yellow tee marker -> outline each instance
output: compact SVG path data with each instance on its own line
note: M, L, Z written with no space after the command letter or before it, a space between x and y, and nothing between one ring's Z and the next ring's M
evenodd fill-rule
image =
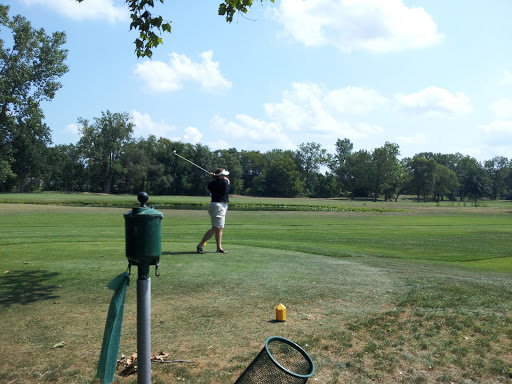
M276 308L276 320L279 321L285 321L286 319L286 308L283 304L279 304Z

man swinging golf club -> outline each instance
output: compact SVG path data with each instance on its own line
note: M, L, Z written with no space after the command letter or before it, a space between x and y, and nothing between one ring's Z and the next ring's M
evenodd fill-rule
M208 210L211 220L212 227L205 233L201 241L197 246L197 253L203 254L203 246L209 239L215 236L217 252L222 253L227 253L222 247L222 235L225 222L225 216L228 208L229 198L228 194L230 182L227 176L229 172L222 168L218 168L215 172L211 173L213 180L208 184L207 188L211 195L211 202L209 205Z
M213 180L208 184L207 188L211 195L211 202L208 208L208 211L211 219L212 227L206 232L201 241L196 248L198 253L203 254L203 246L211 237L215 236L217 247L217 252L222 253L227 253L222 247L222 233L225 222L225 216L228 208L229 198L228 194L230 182L227 176L229 172L222 168L218 168L214 173L210 172L182 156L177 154L176 150L172 150L174 155L186 161L205 172L213 176Z

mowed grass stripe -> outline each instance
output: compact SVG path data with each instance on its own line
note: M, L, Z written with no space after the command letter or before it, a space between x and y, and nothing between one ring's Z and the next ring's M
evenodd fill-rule
M512 228L508 215L444 215L435 217L379 213L371 214L350 214L323 212L245 212L233 211L228 213L228 220L225 232L225 244L240 244L266 248L288 249L303 252L340 257L362 255L448 262L468 262L509 256L512 248ZM10 208L0 213L0 243L5 246L25 243L111 241L124 241L124 223L123 214L128 210L124 208L60 207L19 205L22 214L12 215L12 206L1 205ZM162 210L164 214L163 227L163 241L190 241L190 248L194 248L202 232L209 227L206 211L184 211ZM40 221L23 212L33 206L40 216Z
M231 227L226 227L226 241L242 242L249 245L285 249L336 256L366 255L447 262L461 262L479 260L510 255L512 247L512 228L509 217L505 216L460 215L432 217L389 214L375 214L345 215L332 213L280 212L256 214L248 224L244 218L244 214L239 212L231 212Z

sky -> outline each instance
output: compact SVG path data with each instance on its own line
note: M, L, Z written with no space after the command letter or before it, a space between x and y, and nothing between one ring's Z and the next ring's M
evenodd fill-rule
M512 160L512 52L510 48L512 0L295 0L255 1L249 14L236 16L230 25L218 13L219 0L165 0L163 5L156 1L154 12L171 22L172 32L163 34L164 44L155 48L152 59L135 57L136 31L129 31L130 19L127 4L122 0L14 0L0 0L11 7L10 15L21 14L29 20L34 28L44 28L47 33L62 31L66 32L69 72L61 78L62 87L54 99L42 105L46 124L51 128L53 144L76 144L79 139L78 118L92 121L104 112L128 112L135 126L134 138L145 138L152 135L186 143L207 145L211 150L232 148L265 152L275 149L296 149L300 144L314 142L334 154L336 140L347 138L354 144L354 150L373 150L389 142L399 144L402 157L411 157L420 152L461 153L483 161L502 155Z

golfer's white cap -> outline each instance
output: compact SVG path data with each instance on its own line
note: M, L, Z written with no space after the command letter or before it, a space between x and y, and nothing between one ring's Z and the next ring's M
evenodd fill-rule
M217 172L216 171L215 176L225 175L225 176L229 175L229 172L225 170L221 170L223 171Z

